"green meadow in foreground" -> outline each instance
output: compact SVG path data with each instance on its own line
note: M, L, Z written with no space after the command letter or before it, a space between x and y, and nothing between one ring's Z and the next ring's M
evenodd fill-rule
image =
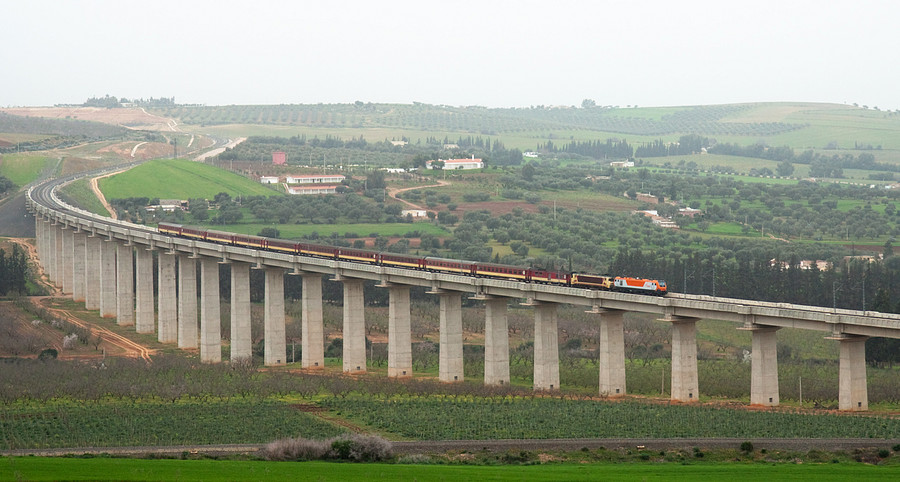
M0 459L0 480L263 480L316 480L320 481L373 480L415 480L419 481L526 480L534 481L583 480L716 480L739 480L745 482L796 479L814 479L818 481L872 480L897 480L896 467L882 467L859 464L773 464L749 463L684 465L680 464L548 464L517 466L365 464L314 462L274 462L219 460L147 460L143 459L6 457Z
M143 197L167 199L179 199L200 198L213 199L219 192L226 192L233 197L241 196L269 196L281 194L243 176L202 163L175 159L149 161L128 171L99 180L99 187L107 199L122 199L134 197Z

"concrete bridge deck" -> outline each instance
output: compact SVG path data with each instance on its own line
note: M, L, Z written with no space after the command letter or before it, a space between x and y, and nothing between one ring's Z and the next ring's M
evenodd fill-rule
M232 360L249 356L249 267L266 271L266 365L285 363L283 274L303 275L303 366L323 366L321 314L321 277L327 275L344 283L344 370L350 372L366 370L362 280L373 280L391 291L389 330L389 375L409 377L412 373L409 327L409 286L427 287L441 299L441 379L449 382L462 380L461 292L487 302L485 384L509 383L508 344L506 313L508 300L520 300L535 307L535 389L559 389L556 307L560 304L581 305L596 314L601 328L600 393L615 397L625 395L623 312L656 313L673 324L672 399L684 401L698 400L695 322L701 318L731 321L752 332L753 352L751 403L765 405L779 405L775 332L782 327L821 331L841 344L840 406L843 410L865 410L868 405L865 381L865 341L869 336L900 338L900 315L674 293L660 297L476 277L294 255L166 236L148 227L95 215L63 203L54 190L77 176L45 182L28 190L27 208L35 215L38 251L49 277L77 300L122 324L135 324L139 332L157 332L161 342L176 343L181 347L200 347L203 361L220 362L217 262L232 265L232 338ZM194 274L193 263L200 263L200 328L196 327L197 312ZM158 300L153 299L152 253L158 258Z

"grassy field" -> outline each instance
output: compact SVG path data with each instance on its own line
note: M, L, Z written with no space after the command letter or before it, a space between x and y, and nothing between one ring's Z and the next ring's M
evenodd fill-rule
M109 216L109 212L107 211L91 189L89 179L85 178L72 182L61 189L64 198L69 202L95 214Z
M508 398L497 399L477 398L395 398L380 400L369 397L347 397L346 399L330 398L323 401L323 405L373 430L408 439L431 440L534 439L570 438L605 438L616 437L639 438L723 437L736 435L751 438L855 438L890 439L900 433L900 420L884 417L858 417L848 424L846 416L779 412L757 412L701 406L667 405L639 401L603 402L577 400Z
M182 160L158 160L149 162L120 174L100 180L99 185L101 190L108 199L118 199L134 197L144 197L170 199L204 198L211 199L220 192L226 192L235 197L239 195L248 196L258 195L267 196L279 195L277 192L247 178L233 173L200 163Z
M633 464L611 463L550 463L520 466L368 464L316 462L272 462L229 460L144 460L138 459L8 457L0 459L0 480L206 480L257 480L262 481L303 480L336 481L357 480L478 481L487 480L573 481L620 480L665 481L670 480L739 480L744 482L800 479L824 481L867 480L896 480L896 466L883 467L853 463L826 464L766 463L653 463Z
M85 403L74 401L59 401L46 404L26 404L0 407L0 446L4 449L62 447L99 447L160 445L251 443L265 443L279 438L302 436L313 438L326 438L337 435L344 430L278 401L242 400L219 401L212 399L203 401L151 402L124 403L115 401Z
M7 177L14 183L19 186L24 186L37 179L44 170L53 166L56 160L43 154L27 153L19 154L5 154L0 157L0 175Z

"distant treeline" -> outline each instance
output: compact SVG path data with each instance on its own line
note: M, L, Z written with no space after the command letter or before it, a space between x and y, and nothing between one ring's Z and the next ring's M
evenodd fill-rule
M151 97L146 100L142 98L130 100L124 97L120 99L114 96L109 96L108 94L103 97L92 97L87 99L81 106L88 107L115 108L120 107L124 104L132 104L138 106L163 108L176 106L174 97L168 98L164 97L158 98Z
M633 148L625 140L611 139L607 139L604 141L600 140L590 141L572 141L567 144L558 147L550 140L545 144L538 144L537 151L548 153L564 153L575 154L596 159L627 159L632 157L634 153Z
M400 139L405 145L394 145L397 141L387 140L372 142L366 140L363 136L353 137L347 140L334 136L328 135L324 138L297 135L291 137L251 136L244 142L218 155L217 159L223 161L267 161L271 159L271 153L276 150L285 152L289 163L318 162L326 155L330 159L344 158L348 162L365 159L371 164L389 164L410 167L423 167L427 160L476 157L480 158L490 165L518 165L522 163L523 155L520 149L507 149L500 140L479 136L461 136L456 139L429 137L411 144L406 137Z

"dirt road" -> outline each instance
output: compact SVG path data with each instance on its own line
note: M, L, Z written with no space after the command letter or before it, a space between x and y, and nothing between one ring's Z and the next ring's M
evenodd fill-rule
M99 179L112 176L122 172L122 171L115 172L96 177L90 179L90 186L92 191L108 212L110 217L113 219L118 219L116 211L112 207L107 201L105 197L99 188Z
M421 206L410 202L397 197L398 194L408 191L433 187L437 187L449 185L450 183L446 181L438 180L436 184L403 188L388 188L387 191L388 196L407 205L412 209L421 210L426 210Z
M393 452L398 455L410 454L487 451L492 452L504 452L525 450L534 451L577 451L582 449L617 448L655 451L666 450L691 450L695 447L705 450L714 449L738 449L743 442L750 441L756 450L786 450L804 452L813 450L842 451L867 448L890 448L900 443L900 439L845 439L691 438L649 439L617 438L598 439L488 440L461 440L393 442ZM63 456L69 454L106 454L128 456L145 456L151 454L179 455L186 452L194 454L215 455L240 454L252 454L264 448L266 444L229 444L225 445L114 447L89 447L0 451L1 456Z

